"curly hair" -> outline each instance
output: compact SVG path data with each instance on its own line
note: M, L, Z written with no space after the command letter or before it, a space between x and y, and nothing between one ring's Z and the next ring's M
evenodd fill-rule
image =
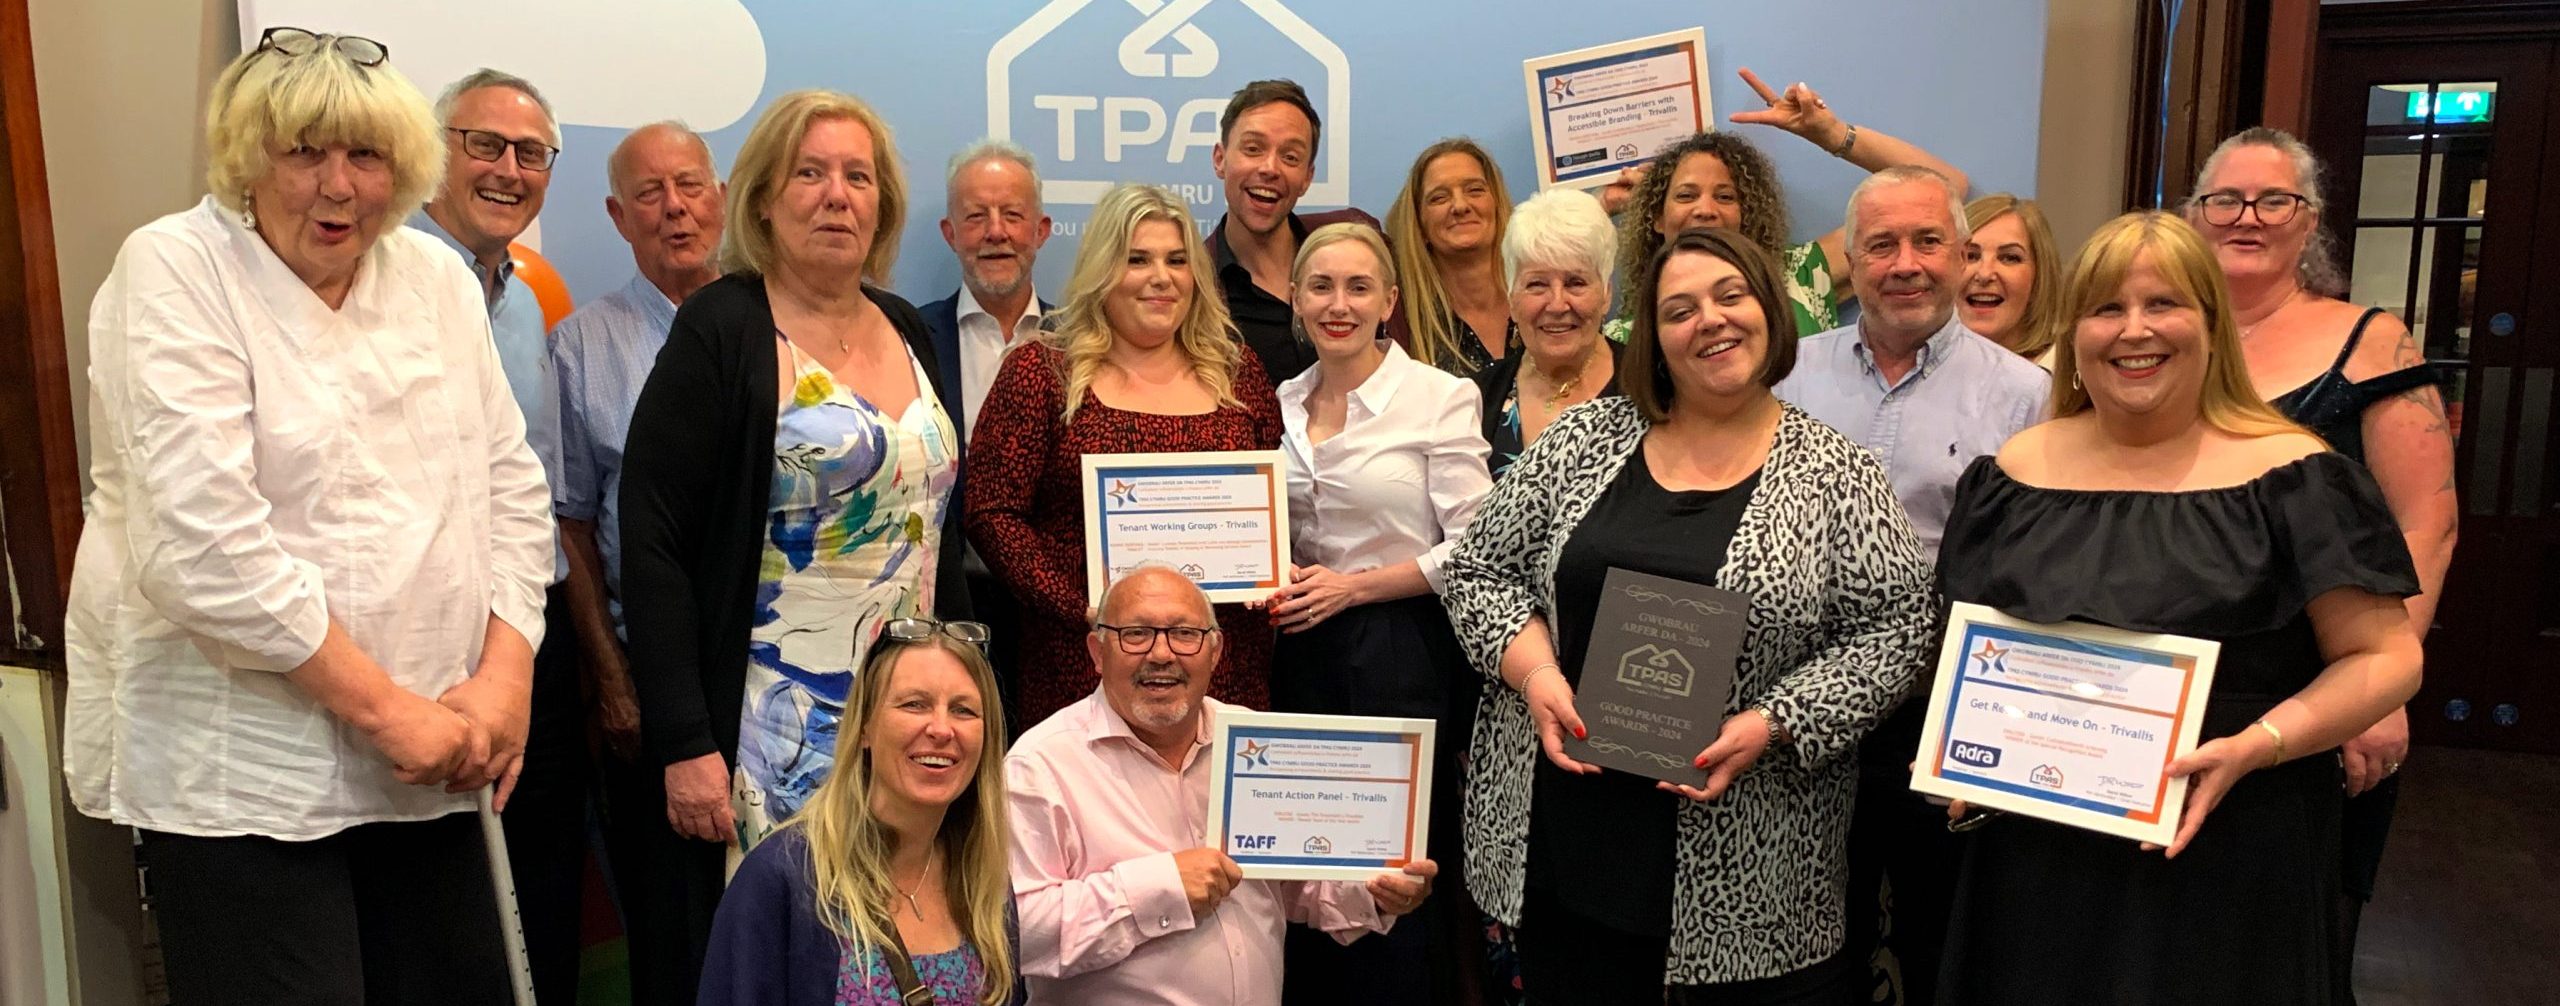
M1635 187L1619 224L1619 264L1630 270L1643 268L1666 241L1657 230L1674 175L1682 161L1694 153L1714 156L1725 165L1739 197L1739 218L1734 228L1750 241L1783 260L1790 226L1783 192L1773 162L1745 137L1725 131L1700 132L1656 154ZM1621 281L1621 288L1632 289L1632 282Z

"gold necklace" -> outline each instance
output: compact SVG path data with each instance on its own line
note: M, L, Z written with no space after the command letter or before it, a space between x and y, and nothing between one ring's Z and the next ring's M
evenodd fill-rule
M1553 410L1572 394L1587 371L1589 364L1596 355L1599 347L1595 343L1583 356L1570 376L1557 384L1545 403L1546 407Z
M915 894L929 878L931 873L934 853L938 852L938 847L928 849L928 857L913 889L899 889L892 879L892 888L906 900L915 916L922 922L926 919Z

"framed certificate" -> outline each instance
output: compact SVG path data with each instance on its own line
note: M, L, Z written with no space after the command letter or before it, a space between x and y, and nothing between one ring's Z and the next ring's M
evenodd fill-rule
M1247 879L1364 881L1427 856L1435 725L1432 720L1269 713L1225 709L1215 719L1208 841L1236 861Z
M1708 128L1713 121L1703 29L1693 28L1523 61L1523 69L1540 190L1560 186L1596 189L1610 183L1622 168L1639 165L1664 149Z
M2165 778L2169 762L2195 748L2220 644L2181 636L2136 633L2082 623L2038 624L2012 618L1984 605L1954 603L1913 770L1911 789L2163 846L2175 838L2188 780Z
M1284 460L1280 450L1262 451L1085 455L1082 460L1088 598L1098 603L1112 581L1140 563L1154 561L1172 566L1192 578L1214 603L1259 600L1287 581L1290 542Z

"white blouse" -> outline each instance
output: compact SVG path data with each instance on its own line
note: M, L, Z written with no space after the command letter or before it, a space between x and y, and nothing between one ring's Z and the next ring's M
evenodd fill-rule
M1309 438L1307 401L1321 374L1314 367L1280 385L1277 394L1284 421L1293 555L1299 565L1319 564L1347 574L1414 560L1433 591L1441 590L1441 567L1492 485L1485 460L1490 449L1481 432L1480 395L1474 383L1412 360L1397 344L1388 341L1381 366L1348 396L1344 428L1319 444Z
M548 491L493 348L486 310L464 261L426 234L394 227L364 257L342 309L332 310L241 220L208 200L129 235L91 308L91 492L75 566L65 640L69 679L64 772L81 811L130 826L201 836L323 837L360 823L428 819L473 806L471 796L396 782L389 759L282 676L316 652L333 617L397 685L432 699L472 673L492 612L539 646L553 535Z

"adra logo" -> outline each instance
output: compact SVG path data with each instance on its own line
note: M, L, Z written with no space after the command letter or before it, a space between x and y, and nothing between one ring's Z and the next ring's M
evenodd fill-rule
M1278 0L1052 0L996 43L987 61L988 134L1018 142L1040 157L1044 200L1053 205L1091 205L1116 182L1134 180L1162 184L1191 203L1204 226L1223 208L1208 156L1218 140L1218 119L1232 91L1255 79L1289 77L1307 88L1323 115L1320 160L1306 203L1337 206L1349 202L1350 67L1341 48Z

